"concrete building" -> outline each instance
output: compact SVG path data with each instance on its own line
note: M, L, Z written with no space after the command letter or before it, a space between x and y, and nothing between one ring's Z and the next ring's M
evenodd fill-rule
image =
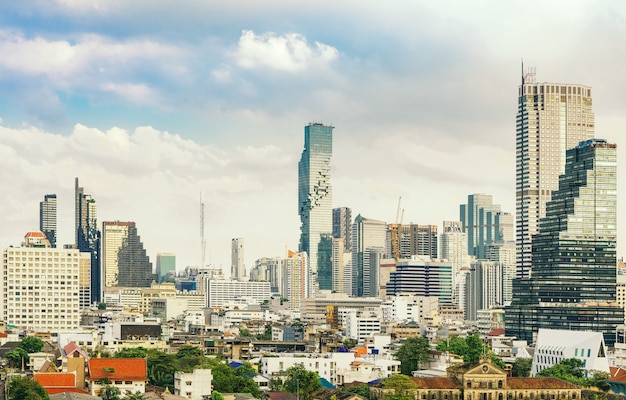
M366 218L359 215L355 218L352 228L352 255L351 259L352 279L352 296L365 297L378 296L379 287L378 280L380 261L385 251L387 231L385 222Z
M299 251L307 253L312 273L315 278L314 287L323 290L332 290L332 267L331 263L332 251L332 187L330 181L330 163L332 152L332 137L333 127L317 123L310 123L305 128L304 148L298 166L298 212L301 220Z
M452 268L449 262L442 262L425 257L414 256L409 260L402 260L397 263L396 270L390 273L390 279L387 285L387 295L392 296L403 294L412 294L420 296L434 297L438 297L441 304L452 304Z
M358 310L352 309L346 312L344 319L345 336L355 340L362 341L371 336L381 332L381 328L382 314L380 308L373 308Z
M77 330L80 323L80 276L83 257L78 249L62 249L50 248L46 236L41 232L28 232L25 237L24 247L11 247L3 250L2 265L2 274L4 278L0 284L0 319L10 325L20 328L42 332L53 332Z
M213 377L211 369L203 369L195 368L192 373L187 373L179 371L176 371L174 375L174 394L191 400L203 400L211 398L212 382Z
M462 296L460 294L460 288L461 268L470 266L471 260L468 250L468 243L467 234L463 230L463 225L461 221L443 221L443 230L440 236L440 259L449 262L452 268L453 303L461 307L460 300Z
M466 276L467 281L465 299L465 319L471 321L477 321L477 310L488 309L495 306L503 306L503 295L504 279L503 267L499 263L485 260L477 260L472 262L470 271Z
M598 371L609 373L609 363L607 355L606 347L602 333L596 332L563 330L553 329L539 329L531 370L531 377L545 369L553 366L566 359L577 358L583 362L583 367L587 372Z
M253 299L256 303L261 303L265 300L271 299L270 282L240 281L207 279L205 282L206 292L207 308L220 307L231 304L240 299L245 298Z
M244 238L233 238L231 242L231 279L239 280L246 277L245 261L244 256Z
M290 310L300 310L303 299L311 296L313 292L313 275L309 268L310 264L307 253L303 252L298 253L288 250L288 257L284 260L282 284L280 291L283 298L287 299Z
M322 292L317 296L313 298L307 298L303 300L301 311L303 321L311 324L320 323L325 323L332 314L334 310L341 308L361 309L375 307L379 307L383 301L377 297L352 297L346 294Z
M534 71L524 74L518 92L518 109L516 120L516 221L517 277L529 277L532 264L532 238L539 230L540 220L547 215L547 204L551 199L553 192L559 190L559 175L564 174L567 156L566 151L577 146L579 142L595 137L595 125L592 107L592 89L587 86L572 84L538 83Z

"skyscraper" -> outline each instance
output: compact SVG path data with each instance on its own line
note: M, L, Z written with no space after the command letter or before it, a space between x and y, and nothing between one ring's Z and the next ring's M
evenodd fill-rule
M351 209L347 207L341 207L332 209L332 234L333 238L339 238L343 239L344 249L347 253L351 251L351 232L352 218Z
M245 277L246 275L244 259L244 238L233 238L231 241L231 279L239 280Z
M410 241L411 255L415 255L426 256L435 259L438 257L438 229L437 225L428 225L410 224ZM402 249L402 237L401 235L400 245L400 249Z
M176 273L176 258L175 254L171 253L157 253L156 260L156 273L158 281L160 282L169 276Z
M355 218L352 228L352 259L351 263L352 281L352 296L378 296L379 284L378 280L380 263L379 262L385 251L387 226L385 222L366 218L359 215Z
M594 137L594 115L592 111L591 87L571 84L537 83L533 71L522 77L522 83L519 87L518 108L516 123L516 220L517 276L522 277L529 276L531 267L532 236L537 233L540 219L546 215L546 204L551 198L552 192L559 188L559 175L564 172L567 150L577 146L579 142Z
M82 252L89 252L91 255L91 296L92 302L99 302L102 297L102 276L100 268L100 233L97 223L97 210L96 201L89 195L84 193L84 189L79 186L78 178L75 178L75 229L76 237L75 246Z
M151 283L158 278L152 272L152 265L148 257L138 234L135 222L105 221L103 224L102 248L103 258L103 266L105 286L110 287L118 286L125 287L150 287Z
M483 194L472 194L468 196L468 203L460 205L460 218L463 227L463 231L467 233L468 247L469 254L474 256L479 259L487 259L487 252L488 246L497 243L511 242L513 239L513 216L507 212L502 212L500 204L493 204L493 200L491 195Z
M589 330L604 333L607 345L612 346L615 340L615 328L624 322L624 310L616 303L616 192L617 188L616 171L616 146L598 138L581 142L577 147L567 151L567 160L564 174L560 176L559 188L552 193L552 200L546 204L546 216L540 220L539 231L533 238L532 253L532 275L528 278L514 280L513 300L505 315L507 335L512 335L524 340L531 340L533 332L537 332L539 328Z
M57 230L57 198L56 194L46 194L42 202L40 202L40 231L45 234L52 248L56 248Z
M299 252L306 252L309 260L311 270L318 288L328 290L332 289L332 188L330 182L330 161L332 153L332 135L333 127L317 123L310 123L305 128L305 136L304 147L298 167L298 207L301 224L301 233L299 247Z

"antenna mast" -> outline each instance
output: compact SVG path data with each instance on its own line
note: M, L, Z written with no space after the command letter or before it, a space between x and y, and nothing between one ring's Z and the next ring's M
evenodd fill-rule
M200 192L200 227L201 249L201 259L200 268L204 268L205 264L206 250L205 229L204 216L205 212L204 211L204 204L202 200L202 195Z

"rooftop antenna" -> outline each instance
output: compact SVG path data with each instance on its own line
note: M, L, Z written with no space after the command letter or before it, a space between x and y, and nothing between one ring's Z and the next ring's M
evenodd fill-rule
M202 200L202 195L200 191L200 223L201 257L200 268L204 268L205 264L206 252L205 228L204 217L204 204Z

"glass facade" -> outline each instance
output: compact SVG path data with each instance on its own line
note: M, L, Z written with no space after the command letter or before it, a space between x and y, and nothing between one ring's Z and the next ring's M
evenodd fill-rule
M623 323L623 309L616 304L616 204L617 191L616 169L616 145L597 139L590 139L580 143L578 147L568 150L564 174L560 176L559 188L552 193L552 200L546 204L546 216L540 220L538 233L532 239L532 277L514 281L514 295L511 308L507 310L507 334L512 334L522 338L540 328L588 330L604 332L607 345L613 345L615 326Z
M591 88L582 85L543 83L536 83L534 73L529 73L523 79L519 88L518 107L516 122L516 225L517 277L529 277L532 264L532 236L538 232L540 219L546 215L546 203L551 200L552 192L559 188L559 175L564 173L566 158L566 151L577 146L579 142L594 137L594 115L592 111Z
M78 178L75 178L75 218L76 248L83 252L87 252L91 254L91 302L97 302L101 301L103 288L102 277L100 266L100 244L101 234L97 222L97 208L96 201L89 195L84 193L84 189L79 186Z
M48 194L44 196L44 201L40 202L40 231L43 232L50 243L51 247L56 248L57 230L57 198L56 194Z
M299 251L307 253L310 265L310 269L317 283L317 287L322 290L332 290L332 241L325 240L332 237L332 189L330 181L330 163L332 152L332 137L333 127L313 122L305 127L305 140L304 147L298 167L298 207L301 224L301 233L299 247ZM324 242L321 250L320 242Z

